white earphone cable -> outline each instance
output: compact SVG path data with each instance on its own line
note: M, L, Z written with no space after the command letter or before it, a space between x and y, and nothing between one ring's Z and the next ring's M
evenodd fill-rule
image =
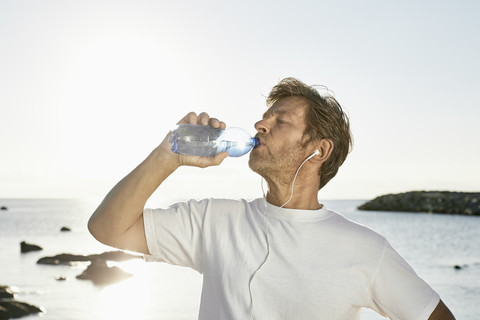
M253 311L253 296L252 292L251 287L252 282L256 274L263 266L266 262L269 256L270 252L270 246L268 234L267 215L267 201L265 192L263 186L263 182L264 180L262 176L261 185L262 191L265 202L265 210L263 216L264 223L263 227L265 234L266 237L267 251L266 255L264 259L257 269L254 271L249 280L249 284L250 304L250 312L249 319L252 319Z
M279 208L282 208L292 200L294 192L294 188L295 182L297 178L298 174L300 170L306 162L312 158L313 156L317 154L317 150L316 152L304 160L300 166L298 168L295 174L292 184L290 198Z
M270 254L270 247L268 231L267 216L267 207L268 209L266 195L263 186L263 182L264 180L262 176L261 187L263 195L265 202L265 210L263 215L264 217L264 224L263 229L264 227L265 232L267 247L267 251L266 255L264 259L257 269L253 272L249 280L250 307L250 312L249 319L252 319L253 311L253 297L251 287L252 282L255 276L259 270L263 267L267 260ZM298 174L300 170L306 162L319 153L316 149L315 152L303 161L296 171L292 184L290 198L279 208L282 208L292 200L294 192L294 187Z

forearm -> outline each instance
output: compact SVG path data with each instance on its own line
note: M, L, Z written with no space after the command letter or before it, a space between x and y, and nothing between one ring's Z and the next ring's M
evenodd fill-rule
M175 161L175 156L164 149L162 145L157 148L137 167L117 184L108 194L90 218L88 225L90 231L96 239L106 244L120 247L119 242L122 242L122 236L141 218L146 202L152 194L167 177L178 168L178 162Z

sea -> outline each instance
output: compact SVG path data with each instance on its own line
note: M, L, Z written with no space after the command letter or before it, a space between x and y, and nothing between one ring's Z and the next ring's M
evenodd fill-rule
M200 301L202 276L196 271L183 267L172 266L164 263L148 263L141 259L110 263L132 274L130 278L109 286L99 286L88 280L80 280L75 277L87 267L87 263L70 266L39 265L35 262L42 257L63 253L82 254L91 254L114 250L97 242L87 231L87 220L100 201L95 200L0 199L0 205L8 209L0 211L0 285L11 285L16 293L16 299L42 307L44 313L21 318L26 319L90 319L146 319L196 319ZM322 202L329 208L384 235L424 280L436 290L458 320L480 320L480 217L436 214L370 211L360 211L356 209L364 200L333 200ZM21 254L19 246L22 241L42 246L43 250ZM365 309L362 313L361 320L384 319L372 311ZM63 226L70 228L71 232L60 232Z

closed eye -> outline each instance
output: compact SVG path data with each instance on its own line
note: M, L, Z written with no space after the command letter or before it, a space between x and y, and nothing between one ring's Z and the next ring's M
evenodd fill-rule
M284 116L279 116L277 119L277 123L282 124L287 124L289 123L289 119Z

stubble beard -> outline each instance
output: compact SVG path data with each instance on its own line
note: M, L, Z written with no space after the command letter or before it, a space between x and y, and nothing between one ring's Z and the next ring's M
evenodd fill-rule
M275 181L275 182L287 185L291 183L292 178L298 166L296 165L298 161L298 155L302 150L298 143L292 143L292 142L282 146L279 150L272 152L268 147L261 150L254 150L250 153L249 166L252 170L268 181Z

